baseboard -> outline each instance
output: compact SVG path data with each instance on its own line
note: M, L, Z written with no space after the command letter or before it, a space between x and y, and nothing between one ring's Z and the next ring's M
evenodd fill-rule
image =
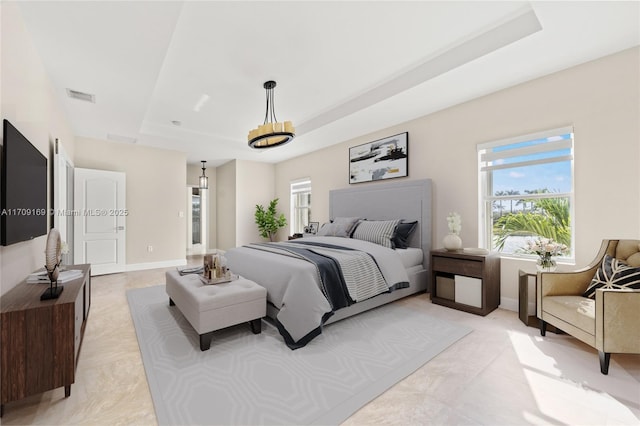
M143 270L173 267L188 265L186 259L173 259L175 260L170 260L154 262L143 263L131 264L127 264L125 268L126 272Z
M499 308L509 310L511 311L518 312L519 308L519 301L520 300L511 298L501 297Z

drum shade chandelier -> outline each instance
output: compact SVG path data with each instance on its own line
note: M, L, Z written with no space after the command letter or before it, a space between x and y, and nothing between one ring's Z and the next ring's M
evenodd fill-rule
M295 129L290 121L278 122L276 117L274 103L274 89L276 86L276 81L266 81L263 86L266 91L266 108L265 117L263 125L259 125L256 129L251 130L248 135L248 143L251 148L258 149L270 148L286 144L295 138Z
M202 163L202 174L199 178L199 188L202 189L208 189L208 178L205 174L205 165L206 161L201 161Z

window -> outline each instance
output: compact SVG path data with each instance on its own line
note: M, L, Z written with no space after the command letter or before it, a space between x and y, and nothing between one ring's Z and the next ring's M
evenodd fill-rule
M478 145L480 220L480 244L484 247L510 254L522 254L527 241L538 237L549 238L568 247L565 257L573 258L574 195L573 172L573 128L566 127Z
M291 234L300 233L304 233L304 227L309 225L311 217L311 180L307 178L291 182L290 186L291 198L291 218L290 225Z

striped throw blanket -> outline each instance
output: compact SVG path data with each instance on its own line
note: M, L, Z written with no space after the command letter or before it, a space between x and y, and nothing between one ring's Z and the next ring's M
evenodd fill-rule
M377 264L370 254L362 251L328 244L297 242L266 243L250 244L248 247L294 257L308 261L315 266L323 292L335 310L389 291L389 285L385 280ZM332 296L344 289L348 295L348 300L344 303ZM338 271L337 275L332 273L332 269ZM331 262L338 267L331 268Z

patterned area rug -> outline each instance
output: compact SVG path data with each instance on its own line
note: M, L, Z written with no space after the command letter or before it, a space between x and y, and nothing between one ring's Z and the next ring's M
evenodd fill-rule
M169 307L165 285L127 291L127 295L159 424L219 424L223 425L294 424L339 424L364 405L407 376L471 331L469 328L431 317L421 310L398 303L392 303L324 327L323 333L303 348L293 351L288 348L272 323L263 319L262 334L253 335L247 323L219 331L214 336L210 351L200 352L198 336L176 307Z

